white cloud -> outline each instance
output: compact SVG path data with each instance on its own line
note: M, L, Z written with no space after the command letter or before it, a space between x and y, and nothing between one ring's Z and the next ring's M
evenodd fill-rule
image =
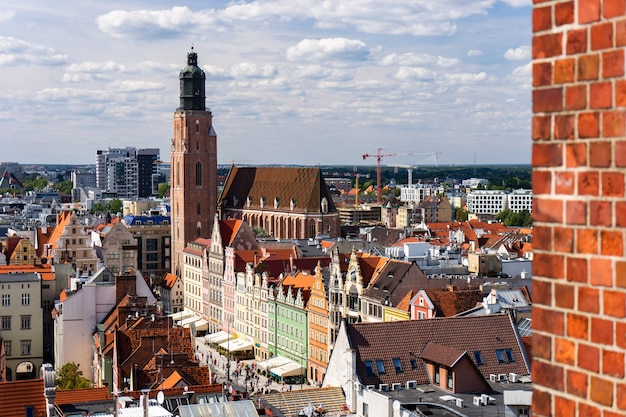
M298 21L310 21L314 27L322 29L350 29L372 34L424 36L454 34L457 29L457 20L473 16L486 15L496 0L439 0L435 8L431 0L416 0L409 2L401 0L391 0L383 2L371 0L352 0L332 1L304 0L258 0L247 2L235 2L221 8L192 11L186 6L160 10L116 10L100 15L96 20L98 26L101 31L117 38L149 39L178 37L185 33L195 33L204 38L208 36L206 32L224 31L229 27L238 23L246 23ZM513 5L521 4L522 0L506 0Z
M5 22L14 18L16 13L15 12L14 10L9 9L7 10L0 10L0 22Z
M436 56L423 53L419 54L413 53L406 53L404 54L392 54L382 57L380 61L380 65L401 65L405 66L426 65L434 65L441 68L448 68L453 67L459 64L460 60L453 58L449 58L441 56Z
M68 82L80 82L96 80L110 80L117 74L124 71L124 66L111 61L101 63L97 62L88 62L76 63L68 65L63 76L63 81Z
M468 49L467 55L468 57L472 57L479 56L483 55L483 52L479 50L473 49L469 50Z
M286 52L286 59L290 61L312 61L316 62L337 61L363 61L367 60L369 53L364 42L357 40L342 38L327 38L325 39L305 39L301 41L295 46L289 47Z
M264 65L260 66L252 63L243 62L232 67L230 72L233 77L238 78L264 78L273 77L277 75L278 71L274 66L270 65Z
M455 84L472 84L483 81L487 80L487 76L486 72L482 72L478 73L469 73L449 74L445 74L444 77L446 83Z
M0 66L23 65L61 65L67 63L69 60L68 56L60 53L51 48L35 44L11 37L6 37L0 36Z
M116 10L97 17L96 22L100 30L116 38L123 38L148 39L177 37L183 33L188 31L200 33L210 30L217 31L225 29L223 23L219 21L212 10L193 12L186 7L174 7L168 10L138 10L132 11Z
M413 67L401 66L394 75L394 78L401 81L413 81L411 80L426 81L433 80L436 75L434 72L422 67Z
M314 80L324 79L338 81L346 81L354 78L353 71L340 69L330 68L326 66L318 65L305 65L303 66L298 66L291 71L291 75L296 78L300 78Z
M166 87L162 83L146 81L117 81L108 85L117 92L126 93L142 93L154 91L162 90Z
M505 52L504 57L508 60L528 60L531 58L531 54L530 47L526 46L521 46L514 49L509 49Z
M513 7L520 7L529 6L533 5L531 0L500 0L504 3L509 5Z

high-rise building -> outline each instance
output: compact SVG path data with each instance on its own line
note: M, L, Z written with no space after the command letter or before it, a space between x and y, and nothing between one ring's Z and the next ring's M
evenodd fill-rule
M121 198L146 198L157 194L159 170L159 148L153 148L139 149L132 147L124 148L110 148L96 151L96 185L99 190L114 192Z
M174 113L174 135L172 140L170 193L172 229L172 272L181 277L183 251L186 244L200 237L210 238L217 204L217 136L212 125L212 111L205 106L205 72L198 66L197 53L192 49L187 55L187 65L180 71L180 106Z

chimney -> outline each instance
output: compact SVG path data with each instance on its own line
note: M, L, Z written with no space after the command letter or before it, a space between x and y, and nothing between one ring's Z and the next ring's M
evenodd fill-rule
M120 302L127 294L133 296L137 296L136 285L136 275L127 273L123 273L116 276L115 280L116 290L116 304Z

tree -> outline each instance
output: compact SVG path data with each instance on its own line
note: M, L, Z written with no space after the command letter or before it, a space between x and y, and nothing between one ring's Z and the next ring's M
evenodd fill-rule
M59 191L62 194L71 194L71 191L73 187L73 183L70 179L65 181L58 182L54 184L53 184L52 188Z
M158 197L162 199L170 188L170 185L167 183L160 183L158 186Z
M73 362L69 362L62 366L58 371L56 375L55 384L58 389L63 390L86 388L91 388L92 386L91 382L87 379L83 377L83 372L79 369L79 365Z
M460 207L455 209L455 220L460 222L464 222L468 220L469 214L467 211Z

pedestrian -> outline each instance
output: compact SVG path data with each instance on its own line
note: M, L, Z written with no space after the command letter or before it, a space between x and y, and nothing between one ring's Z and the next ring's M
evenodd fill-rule
M292 391L292 385L289 385L289 391Z

